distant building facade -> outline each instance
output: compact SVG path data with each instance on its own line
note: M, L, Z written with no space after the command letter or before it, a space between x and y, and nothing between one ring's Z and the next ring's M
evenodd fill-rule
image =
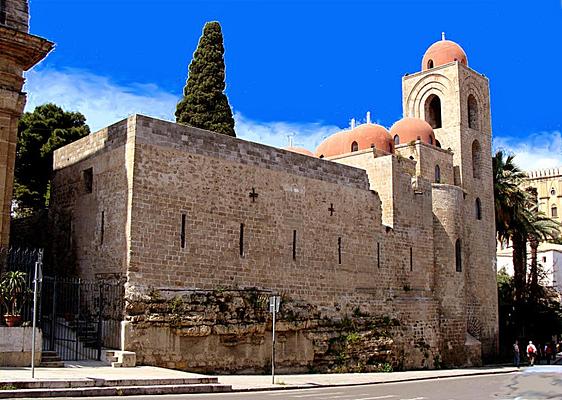
M537 261L540 266L539 283L544 286L552 288L556 290L562 295L562 245L544 242L539 244L537 252ZM497 250L497 267L498 271L504 269L509 276L514 276L514 271L512 253L512 247L508 247ZM531 262L530 258L531 252L529 247L527 250L527 263L529 266Z
M359 341L370 341L359 350L364 364L380 357L401 368L430 368L446 365L476 365L497 352L498 328L489 86L487 78L468 67L466 54L458 44L444 39L431 46L424 55L421 71L402 78L404 118L389 129L369 122L328 137L314 152L296 148L282 150L137 114L55 151L52 190L52 218L56 260L73 253L79 276L90 280L120 275L125 279L127 304L122 327L123 350L136 351L138 362L184 369L215 371L261 371L268 368L270 350L269 319L261 313L262 297L246 295L254 290L284 296L279 325L280 344L277 361L282 370L305 371L346 360L343 344L352 332ZM391 325L380 331L376 322L358 333L350 331L369 318ZM372 339L372 332L379 330L380 337Z
M527 172L527 177L526 184L531 187L537 189L539 210L547 216L560 222L562 208L562 168L549 168L551 169L546 169L531 171Z

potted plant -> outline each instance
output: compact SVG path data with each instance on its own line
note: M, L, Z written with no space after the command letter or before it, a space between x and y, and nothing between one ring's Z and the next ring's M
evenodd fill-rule
M6 308L7 313L3 315L6 323L9 327L18 326L21 324L21 310L26 296L28 292L26 281L25 279L26 273L19 271L8 271L3 274L0 283L0 299L2 303Z

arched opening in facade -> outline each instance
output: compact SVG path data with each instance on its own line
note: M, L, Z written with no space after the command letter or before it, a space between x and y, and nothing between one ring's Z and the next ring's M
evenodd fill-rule
M476 140L475 139L472 145L472 160L473 174L473 178L479 179L480 177L481 165L481 147L478 141Z
M557 210L557 206L556 205L552 205L551 208L551 217L553 218L557 218L558 216Z
M435 143L436 147L441 148L441 144L436 138Z
M351 152L359 151L358 150L358 144L355 140L354 142L352 142L351 148Z
M442 128L442 122L441 103L440 99L437 95L433 94L426 99L425 105L425 120L430 124L433 129Z
M435 168L435 183L441 183L441 178L440 169L439 165L436 165Z
M481 221L482 217L481 200L478 198L476 198L475 205L476 219Z
M393 144L391 143L389 143L389 153L393 153Z
M468 122L469 128L476 129L480 128L479 127L478 104L475 97L471 94L468 97L467 102L468 118Z
M427 64L427 68L430 69L434 67L434 63L432 59L429 59Z
M393 139L396 146L397 145L400 143L400 139L398 135L395 135Z
M462 272L462 255L461 240L457 238L455 245L455 258L456 268L456 272Z

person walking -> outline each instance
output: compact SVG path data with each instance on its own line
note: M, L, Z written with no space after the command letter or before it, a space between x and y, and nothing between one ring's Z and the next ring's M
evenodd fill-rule
M514 366L516 366L518 369L520 366L520 350L518 344L518 340L516 340L513 346L513 352L514 360L513 358Z
M530 364L530 366L534 366L537 350L532 341L529 341L529 343L526 350L527 352L527 356L529 360Z

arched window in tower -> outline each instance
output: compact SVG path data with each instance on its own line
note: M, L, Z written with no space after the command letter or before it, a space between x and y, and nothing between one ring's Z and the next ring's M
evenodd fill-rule
M358 151L358 143L355 141L354 141L351 146L351 152L355 152Z
M478 179L480 178L481 164L481 148L479 142L475 139L472 145L472 162L473 174L473 178Z
M556 205L552 205L551 208L551 217L553 218L557 218L558 216L557 210L557 206Z
M439 165L436 165L435 168L435 183L441 183L441 178L440 169Z
M475 205L476 219L481 221L482 217L481 200L478 198L476 198Z
M432 59L429 59L427 64L427 68L430 69L434 67L434 63Z
M468 118L468 122L469 128L476 129L480 128L479 127L478 120L478 105L475 97L471 94L468 97L467 102Z
M457 238L455 245L455 256L456 272L462 272L462 255L461 240Z
M389 153L393 153L393 144L391 143L389 143Z
M395 135L393 139L396 146L397 145L400 143L400 139L398 135Z
M440 98L436 95L432 93L427 99L425 103L425 120L430 124L433 129L442 128L441 106Z

